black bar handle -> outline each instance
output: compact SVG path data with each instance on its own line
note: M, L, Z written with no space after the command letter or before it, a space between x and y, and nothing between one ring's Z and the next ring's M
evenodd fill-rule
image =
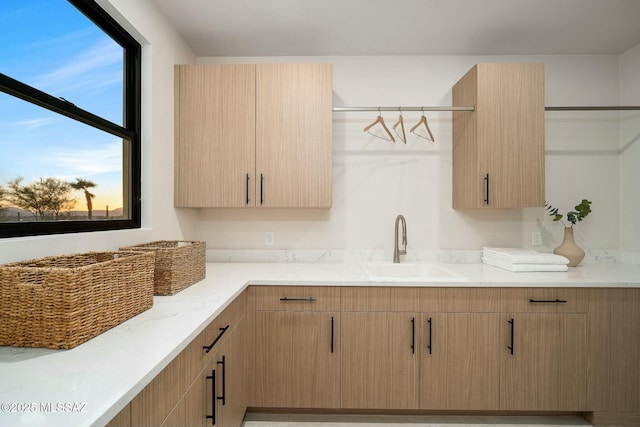
M429 340L427 348L428 348L429 354L432 354L432 318L429 318L428 320L429 334Z
M302 301L307 302L312 302L316 301L315 298L311 297L305 298L293 298L283 297L279 299L281 300L279 301L290 302L298 302Z
M515 327L514 320L513 318L508 321L508 322L510 325L510 341L511 345L507 347L510 351L510 354L513 355L514 353L514 333Z
M260 175L260 204L262 205L264 201L263 194L263 187L264 177L262 173Z
M222 337L227 330L229 329L229 325L225 326L227 327L223 327L219 328L220 332L219 334L212 343L208 346L203 346L203 350L204 349L206 353L209 353L211 350Z
M488 205L489 203L489 174L487 173L484 178L485 184L485 196L484 203Z
M566 303L569 301L565 300L556 299L554 300L540 300L530 299L529 302L532 303Z
M331 353L334 353L334 318L332 315L331 320Z
M206 377L207 380L212 380L212 394L211 392L212 398L212 415L206 415L206 419L211 419L212 421L212 425L216 425L216 392L217 394L216 385L216 371L212 369L211 375Z
M246 204L248 205L250 200L249 197L249 187L250 177L248 173L246 175L246 187L245 191L246 197Z
M413 318L411 319L412 329L412 345L411 343L412 354L415 354L415 318Z
M225 406L226 402L226 364L225 355L223 355L221 360L216 362L217 364L222 366L222 396L218 396L217 399L222 401L222 405Z

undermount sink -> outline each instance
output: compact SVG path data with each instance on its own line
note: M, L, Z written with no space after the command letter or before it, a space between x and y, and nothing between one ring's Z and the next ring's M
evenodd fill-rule
M466 277L455 273L437 264L429 263L401 263L369 262L367 263L362 263L362 266L371 281L391 281L414 282L453 282L468 281Z

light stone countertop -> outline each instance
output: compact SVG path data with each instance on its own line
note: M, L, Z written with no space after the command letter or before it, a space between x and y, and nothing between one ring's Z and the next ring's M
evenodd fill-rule
M466 278L462 281L439 283L424 283L391 281L371 282L359 263L208 263L204 280L173 296L154 296L154 306L141 314L71 350L59 350L0 347L0 425L23 426L39 425L56 426L100 426L105 424L123 408L227 306L249 284L344 286L452 286L511 287L516 286L539 287L640 287L640 266L615 263L583 266L560 273L514 273L481 264L445 264L447 269Z

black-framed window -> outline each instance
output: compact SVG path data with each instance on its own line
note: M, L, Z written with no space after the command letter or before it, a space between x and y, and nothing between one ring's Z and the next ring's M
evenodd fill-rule
M141 143L140 139L141 101L141 49L140 44L93 0L1 0L0 5L0 237L10 237L133 228L139 228L141 223Z

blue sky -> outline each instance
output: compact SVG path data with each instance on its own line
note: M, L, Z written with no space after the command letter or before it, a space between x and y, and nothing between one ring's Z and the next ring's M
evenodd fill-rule
M123 60L121 48L75 8L65 0L0 0L0 72L55 96L64 98L79 107L122 125ZM28 183L41 177L56 177L72 181L76 178L88 179L99 185L92 192L96 194L94 209L104 209L107 204L111 210L122 206L122 142L119 138L22 101L0 92L0 185L21 175ZM78 192L76 209L85 209L84 197Z

